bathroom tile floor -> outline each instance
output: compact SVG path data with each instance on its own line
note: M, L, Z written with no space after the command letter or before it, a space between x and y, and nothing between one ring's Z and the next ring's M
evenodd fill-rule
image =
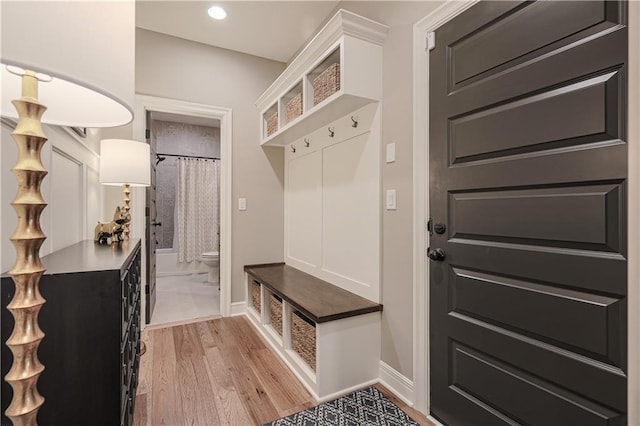
M193 319L209 317L220 314L220 294L218 286L206 285L207 273L202 274L166 276L156 278L156 304L149 326L188 321Z

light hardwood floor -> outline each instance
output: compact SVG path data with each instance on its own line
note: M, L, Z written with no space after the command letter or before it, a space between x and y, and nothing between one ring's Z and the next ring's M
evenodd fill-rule
M193 425L203 426L226 425L240 426L259 425L313 406L316 402L257 332L245 317L240 316L206 321L145 331L142 337L147 347L147 353L141 359L140 374L133 426L149 426L168 425L172 426ZM382 386L377 387L406 412L422 425L433 426L425 417L396 398Z

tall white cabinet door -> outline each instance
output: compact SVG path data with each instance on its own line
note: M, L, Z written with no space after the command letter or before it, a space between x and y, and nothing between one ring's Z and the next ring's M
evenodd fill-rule
M379 301L379 221L378 190L379 186L378 163L378 145L370 141L370 133L366 133L325 148L323 154L323 176L322 271L331 277L331 281L350 291L374 301Z
M287 197L286 215L287 231L288 262L297 263L293 266L318 268L321 260L322 191L322 158L321 151L316 151L304 155L296 156L290 159L288 166Z

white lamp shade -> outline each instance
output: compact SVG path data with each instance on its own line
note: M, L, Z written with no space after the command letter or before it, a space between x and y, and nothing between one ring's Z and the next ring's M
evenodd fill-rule
M133 118L133 110L135 67L135 5L133 1L114 2L100 1L3 1L0 6L1 34L0 62L2 66L1 112L3 116L16 118L17 114L10 101L21 97L20 77L10 74L4 65L12 65L53 76L53 81L39 83L39 101L48 108L42 118L43 122L58 125L89 127L108 127L128 124Z
M101 184L108 185L121 185L128 184L131 186L150 186L150 146L146 143L132 140L114 139L105 139L100 142L100 158L99 179Z

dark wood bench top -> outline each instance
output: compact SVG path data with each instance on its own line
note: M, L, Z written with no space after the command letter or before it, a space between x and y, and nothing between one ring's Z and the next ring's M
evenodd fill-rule
M299 270L282 263L254 265L246 265L243 270L269 289L273 293L285 300L310 319L316 323L321 323L378 311L382 311L383 306L373 302Z

